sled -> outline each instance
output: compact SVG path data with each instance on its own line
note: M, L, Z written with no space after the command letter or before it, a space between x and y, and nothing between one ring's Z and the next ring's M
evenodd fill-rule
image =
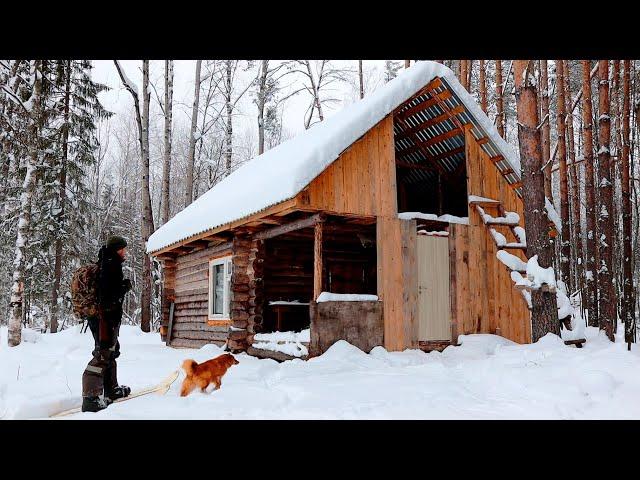
M131 393L129 396L115 400L113 403L118 403L130 400L134 398L153 393L165 394L169 390L171 386L179 376L179 369L173 372L161 382L154 386ZM81 412L81 407L78 407L66 410L50 415L50 418L56 418L70 415Z

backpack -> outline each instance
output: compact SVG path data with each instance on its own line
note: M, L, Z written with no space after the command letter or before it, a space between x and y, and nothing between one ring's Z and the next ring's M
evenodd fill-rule
M81 319L98 315L98 307L97 280L99 268L98 264L90 264L81 267L74 272L71 283L71 294L74 314Z

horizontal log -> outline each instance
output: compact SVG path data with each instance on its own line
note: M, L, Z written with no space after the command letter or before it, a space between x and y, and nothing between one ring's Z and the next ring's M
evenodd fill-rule
M233 319L232 324L234 328L246 329L249 325L249 321L245 319Z
M208 294L200 294L198 295L176 296L174 303L178 304L178 303L201 302L208 302Z
M242 302L247 301L251 298L248 292L244 292L238 291L234 288L233 287L232 294L233 301L237 301Z
M185 277L186 276L195 274L202 273L206 276L209 268L209 264L208 261L205 261L189 267L186 267L177 271L174 280L175 281Z
M176 300L179 299L190 299L190 297L206 295L208 295L208 288L195 288L197 289L185 290L179 292L175 292L175 296Z
M199 280L192 282L184 283L180 283L176 284L175 290L176 294L185 292L190 290L201 289L206 289L208 286L208 279L202 279L204 280Z
M231 330L228 332L228 336L229 340L242 340L247 338L248 332L245 330Z
M208 307L208 300L204 300L206 301L192 302L175 302L175 307L176 311L180 310L191 309L207 309Z
M231 318L235 323L235 321L246 320L249 318L249 313L245 310L235 309L231 311Z
M176 317L191 316L208 316L208 310L209 309L206 308L202 309L176 309L174 314Z
M225 341L227 338L228 332L220 332L198 331L174 331L173 338L189 339L196 340L221 341Z
M323 221L325 217L323 213L318 213L304 219L297 220L292 222L268 229L257 233L253 235L253 238L257 240L263 240L275 237L286 233L313 226L317 223Z
M231 291L241 293L239 292L245 293L249 293L251 289L249 284L235 284L231 286Z
M248 285L251 279L248 274L242 273L233 273L231 281L232 285L235 284L246 284Z
M208 313L207 315L191 316L187 316L177 317L177 315L174 319L174 322L206 322L208 319Z
M198 340L186 339L180 338L176 338L170 342L171 347L180 348L193 348L198 349L205 345L209 344L213 344L221 346L226 342L224 341Z
M175 322L173 326L173 331L199 331L217 333L225 333L229 330L228 326L211 326L204 322Z

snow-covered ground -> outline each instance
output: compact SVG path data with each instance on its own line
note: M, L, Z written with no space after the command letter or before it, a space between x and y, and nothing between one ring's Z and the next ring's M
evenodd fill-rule
M549 335L534 345L518 345L494 335L461 336L462 345L427 354L414 350L392 353L378 347L366 354L345 342L338 342L323 355L310 361L294 360L280 363L238 354L240 363L229 370L219 391L202 394L198 390L185 398L178 397L183 372L166 395L153 394L111 406L99 414L81 413L66 418L73 419L479 419L563 419L640 418L640 346L628 352L619 334L617 343L612 344L594 328L587 328L587 344L581 349L565 346L559 338ZM29 335L29 341L11 349L6 345L7 331L5 326L0 331L0 418L44 418L58 410L79 404L82 372L90 356L92 341L90 333L80 334L78 327L53 335ZM198 350L172 349L162 344L158 334L146 334L134 327L123 327L121 336L122 354L119 360L119 381L136 389L155 384L177 368L184 359L206 360L222 353L217 346L206 346Z

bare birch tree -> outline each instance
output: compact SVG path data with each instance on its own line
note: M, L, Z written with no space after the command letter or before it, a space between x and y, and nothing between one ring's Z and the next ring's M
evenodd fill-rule
M164 145L163 166L162 189L162 203L161 224L165 224L169 221L170 213L170 194L171 172L172 129L173 89L173 60L165 60L165 73L164 112Z
M195 151L196 137L195 137L197 125L200 93L201 81L201 72L202 60L197 60L196 63L194 93L194 98L191 119L191 125L189 141L189 147L187 160L186 177L184 208L185 208L193 202L194 176Z

